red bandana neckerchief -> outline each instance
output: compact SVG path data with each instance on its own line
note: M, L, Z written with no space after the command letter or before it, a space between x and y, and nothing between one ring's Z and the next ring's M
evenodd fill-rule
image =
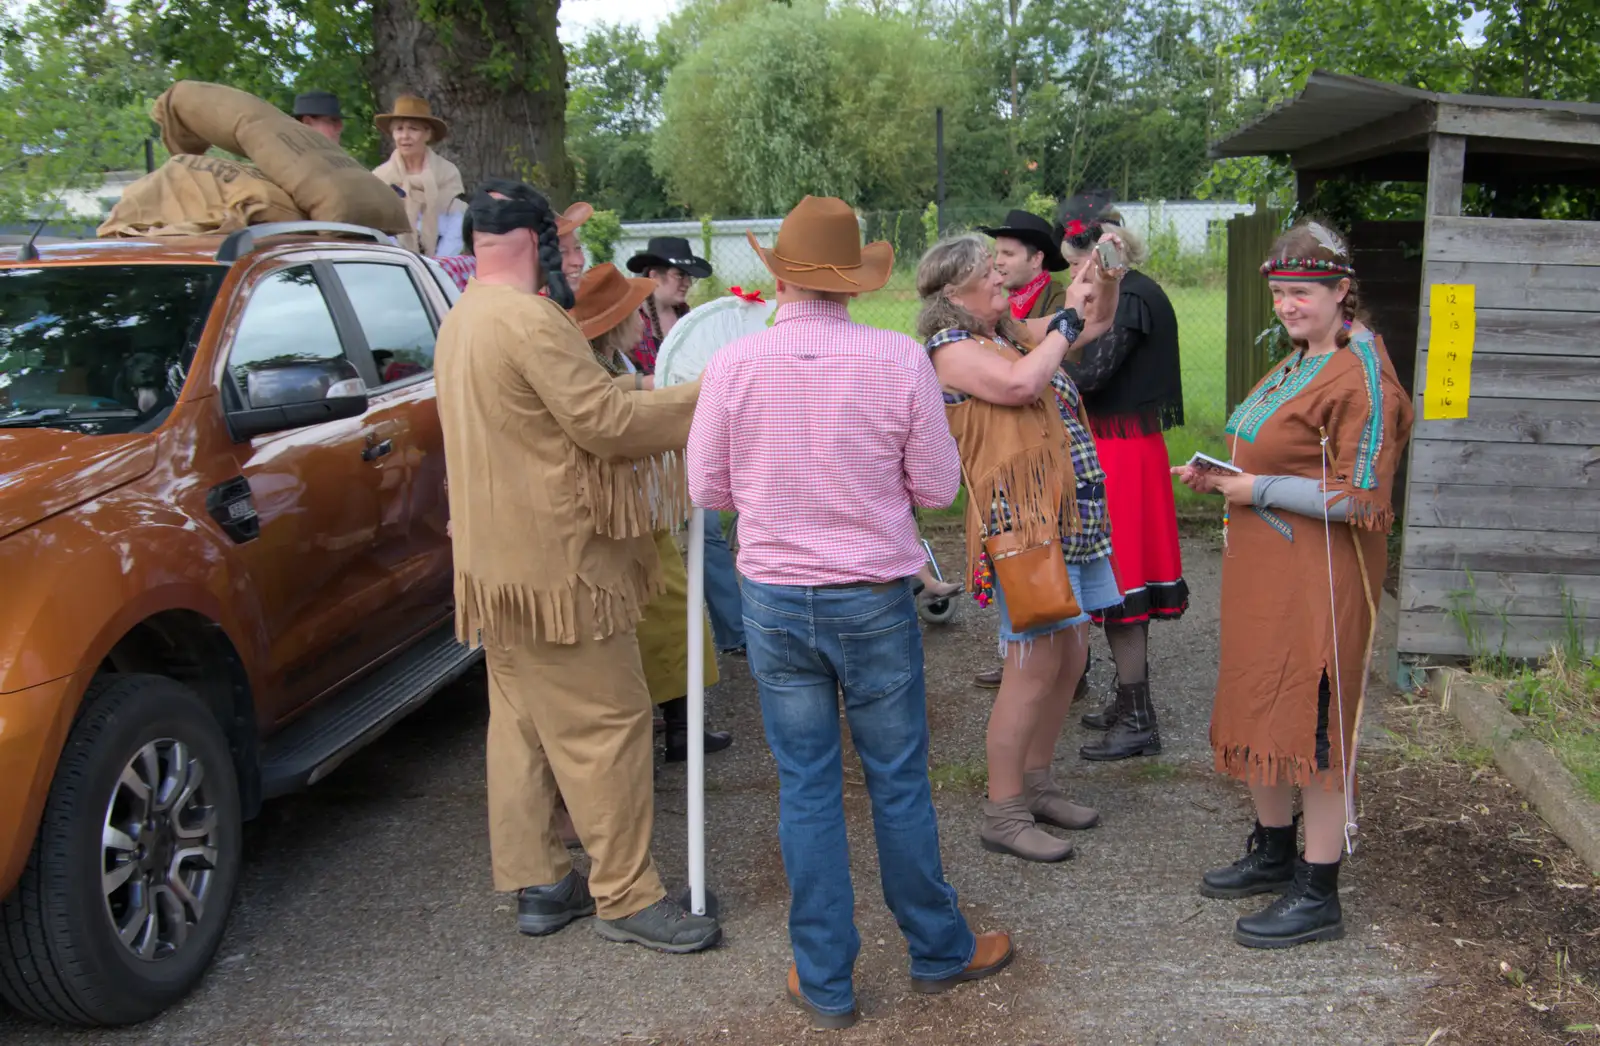
M1013 318L1020 320L1028 316L1040 296L1050 281L1050 275L1047 271L1041 273L1026 285L1009 294L1010 305Z

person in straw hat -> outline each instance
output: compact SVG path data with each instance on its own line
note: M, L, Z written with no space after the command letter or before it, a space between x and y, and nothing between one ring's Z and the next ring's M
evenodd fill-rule
M448 124L433 114L427 101L415 95L404 94L396 98L392 111L375 117L379 131L393 139L395 148L389 159L374 170L375 174L402 193L410 225L416 232L422 253L432 257L440 253L441 218L454 209L457 198L465 193L460 171L432 148L448 136Z
M784 218L773 248L749 242L776 279L778 310L771 328L732 343L714 356L705 370L687 451L690 499L709 510L739 510L749 660L780 779L779 839L792 899L789 923L794 957L786 990L818 1028L845 1027L856 1019L852 969L859 950L844 811L839 693L873 806L882 891L909 945L911 987L932 994L996 973L1013 958L1008 933L973 934L943 873L928 771L928 730L922 644L910 579L925 562L911 508L948 506L958 493L960 470L937 379L922 347L907 336L852 323L848 301L885 285L894 266L889 243L861 244L859 218L844 200L807 196Z
M479 271L441 325L436 352L436 386L447 464L458 637L484 647L489 673L489 723L486 752L490 837L495 888L518 893L518 928L526 934L545 935L593 913L600 937L675 953L703 950L721 939L717 920L691 914L668 898L650 852L653 806L651 703L635 634L644 606L665 589L654 532L689 512L681 486L671 485L663 457L685 445L699 383L653 392L621 387L597 360L580 327L566 311L574 301L561 270L556 214L542 195L526 184L493 180L473 196L469 214ZM557 794L563 795L592 862L588 880L579 874L553 828Z

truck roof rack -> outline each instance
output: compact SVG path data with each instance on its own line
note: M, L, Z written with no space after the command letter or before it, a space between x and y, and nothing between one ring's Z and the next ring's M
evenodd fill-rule
M276 236L296 234L311 234L337 236L393 246L398 244L394 238L375 229L347 223L327 222L306 220L264 223L245 227L229 234L217 250L215 260L222 264L231 264L252 251L261 239Z

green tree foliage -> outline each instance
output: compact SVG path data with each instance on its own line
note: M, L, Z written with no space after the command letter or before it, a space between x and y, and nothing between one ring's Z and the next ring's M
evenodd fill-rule
M897 208L930 197L935 179L932 115L959 87L946 51L911 19L893 14L877 17L852 7L831 8L818 0L799 0L791 7L773 4L712 31L671 72L663 97L664 119L654 138L652 160L675 197L697 213L782 213L807 194L837 195L868 209Z
M151 102L170 81L167 69L151 60L150 24L136 12L111 10L86 12L41 6L15 8L0 16L0 220L16 221L39 214L63 188L98 185L105 171L143 169L145 139L154 132L149 113ZM158 147L157 163L166 159Z
M684 216L686 212L669 204L665 184L650 165L650 134L661 119L661 95L674 52L671 47L645 37L633 26L603 26L591 32L577 47L569 50L569 90L567 102L568 149L577 170L576 194L600 208L614 210L635 220Z

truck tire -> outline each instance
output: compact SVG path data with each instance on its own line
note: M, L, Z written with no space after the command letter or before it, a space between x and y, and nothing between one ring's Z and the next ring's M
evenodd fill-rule
M109 673L91 683L60 759L32 851L17 887L0 905L0 997L21 1013L42 1021L82 1025L123 1025L147 1020L185 996L204 974L220 942L238 881L241 858L241 821L238 784L225 737L213 715L192 690L168 677Z

